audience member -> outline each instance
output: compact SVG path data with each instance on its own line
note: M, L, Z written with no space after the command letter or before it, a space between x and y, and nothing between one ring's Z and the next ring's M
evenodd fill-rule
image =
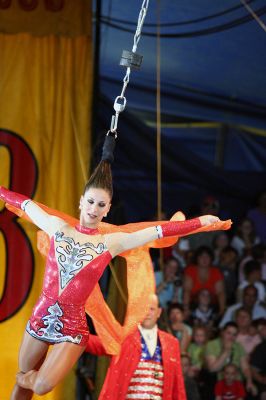
M220 261L218 266L224 277L224 281L226 300L227 305L234 303L236 298L236 289L238 284L237 277L238 252L231 246L228 246L221 250Z
M190 250L189 241L185 236L184 238L180 238L172 248L171 256L177 259L182 269L184 269L187 264L189 255L191 253Z
M266 308L258 302L258 293L257 288L253 285L249 285L244 288L243 293L243 298L242 302L238 302L227 309L219 325L220 328L225 326L226 322L235 321L235 316L236 312L239 308L243 308L249 311L252 317L252 320L255 320L259 318L266 318Z
M212 265L213 259L213 255L212 250L208 247L200 247L195 253L195 263L184 269L184 281L183 285L184 295L184 300L183 300L185 312L187 313L189 309L196 301L198 292L203 289L207 289L210 293L212 297L212 303L217 306L219 315L223 315L225 308L225 296L224 279L222 274L218 268Z
M250 355L253 350L261 341L260 335L257 332L256 326L252 324L252 321L251 316L249 311L244 308L239 308L236 312L236 318L235 316L236 323L238 330L236 341L242 345L245 350L247 355Z
M247 356L244 349L240 343L236 342L236 339L238 331L235 323L231 322L225 325L221 332L219 337L208 342L205 349L205 359L207 370L209 373L209 379L207 383L209 391L211 387L215 383L216 379L221 379L223 368L228 364L234 364L239 369L240 373L238 379L245 379L245 382L247 391L254 391L255 389L252 380L251 372Z
M185 352L191 340L192 336L192 329L188 324L184 323L184 317L183 306L177 303L173 303L169 305L168 309L168 313L169 327L172 334L178 339L180 344L181 352Z
M214 307L211 302L211 295L210 293L207 289L203 289L198 292L197 298L197 302L195 304L195 308L192 310L190 318L190 322L192 326L198 326L196 325L208 327L209 331L211 332L215 325L217 321L217 314L215 311Z
M186 354L182 354L181 357L182 370L184 379L184 382L187 400L200 400L200 396L196 381L191 377L189 372L190 370L191 363L190 362L190 357Z
M204 352L205 346L208 340L208 332L206 327L202 326L195 326L193 329L192 342L189 344L187 352L190 357L191 362L191 366L190 371L191 371L191 375L197 377L202 369L204 361Z
M258 301L263 303L264 301L265 303L265 287L261 279L261 266L259 262L254 260L249 260L244 266L244 268L245 280L238 286L237 291L237 299L238 301L242 301L243 289L250 284L255 286L257 288L258 294Z
M256 245L251 249L251 254L247 256L243 259L239 265L238 280L238 284L242 283L245 278L244 271L244 267L247 262L251 260L253 260L258 261L261 265L261 277L264 282L266 282L266 245L261 243Z
M253 222L248 218L245 218L241 220L237 226L236 232L232 239L231 244L231 246L235 248L237 250L239 257L239 259L241 259L245 256L251 254L251 250L253 246L259 243L260 243L260 239L256 234L256 233Z
M266 243L266 191L265 191L259 196L258 200L258 204L256 208L250 210L247 214L248 218L253 221L256 231L261 240L265 245Z
M213 263L215 266L219 266L220 262L220 257L222 250L229 246L230 242L229 237L227 233L223 231L221 231L215 236L211 247L212 247L214 255L214 258Z
M246 395L244 386L242 382L238 378L237 380L238 372L237 367L233 364L229 364L224 367L223 371L223 375L224 375L223 379L218 381L215 386L215 400L244 400Z
M255 383L258 389L259 400L266 400L266 319L263 319L257 323L258 331L260 334L262 342L255 348L251 355L250 361L252 374Z
M182 286L181 273L179 270L179 263L175 258L171 257L164 262L163 271L155 271L156 288L156 292L159 298L160 305L164 308L166 308L168 304L176 299L180 300L182 297Z
M193 251L202 246L212 247L212 244L214 239L218 232L205 232L203 233L199 233L192 235L187 236L187 237L189 241L189 249ZM198 211L198 213L203 215L208 214L219 216L220 206L219 202L214 196L210 195L209 195L204 198Z

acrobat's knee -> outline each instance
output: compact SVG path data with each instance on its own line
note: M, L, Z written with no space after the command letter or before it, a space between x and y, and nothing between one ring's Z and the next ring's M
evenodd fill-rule
M52 382L46 377L40 376L42 375L37 374L36 378L32 387L33 392L37 394L38 395L43 395L53 390L54 386Z
M37 371L36 370L32 370L25 373L21 372L18 373L16 377L17 383L17 384L23 388L32 390L32 391L38 395L43 395L51 391L54 387L55 386L51 380L49 380L49 377L44 376Z

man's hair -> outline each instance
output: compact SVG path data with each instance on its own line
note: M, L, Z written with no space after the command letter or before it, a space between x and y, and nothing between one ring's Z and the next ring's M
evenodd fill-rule
M244 266L244 273L246 278L248 278L248 277L251 273L255 271L259 271L261 270L261 266L259 262L254 260L251 260L247 262L246 263Z
M258 295L258 290L256 286L252 284L250 284L246 286L243 290L243 295L245 295L248 290L253 289L256 293L257 297Z

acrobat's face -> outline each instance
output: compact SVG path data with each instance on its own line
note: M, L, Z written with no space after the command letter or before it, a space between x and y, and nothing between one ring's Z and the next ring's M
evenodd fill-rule
M109 193L106 190L97 188L89 188L81 198L80 201L80 224L92 228L96 228L102 220L104 216L105 218L110 209L111 205L110 201L111 201Z

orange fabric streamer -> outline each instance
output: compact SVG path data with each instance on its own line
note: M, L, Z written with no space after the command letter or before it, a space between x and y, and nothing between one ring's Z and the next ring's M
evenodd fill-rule
M171 246L180 238L175 236L155 240L143 246L123 253L119 256L126 258L127 270L127 276L128 298L127 309L124 323L122 325L117 321L104 299L98 283L87 300L85 307L86 311L92 319L97 333L105 348L108 354L118 354L122 343L127 335L131 333L135 328L137 323L141 322L144 318L148 310L149 304L149 296L155 292L155 279L149 252L149 248L159 248ZM101 234L118 232L125 232L130 233L141 229L166 223L168 221L154 221L150 222L145 222L135 223L118 226L102 222L99 226L99 230ZM45 258L48 254L50 242L48 235L44 231L39 231L37 235L37 245L38 249ZM226 221L219 221L211 225L199 228L192 233L194 233L218 230L226 230L230 228L232 223L230 219ZM72 226L79 224L78 220L65 214L49 208L39 203L36 203L49 214L60 217ZM7 204L5 205L8 209L20 217L31 220L23 211ZM181 221L186 219L182 212L177 212L170 220Z

